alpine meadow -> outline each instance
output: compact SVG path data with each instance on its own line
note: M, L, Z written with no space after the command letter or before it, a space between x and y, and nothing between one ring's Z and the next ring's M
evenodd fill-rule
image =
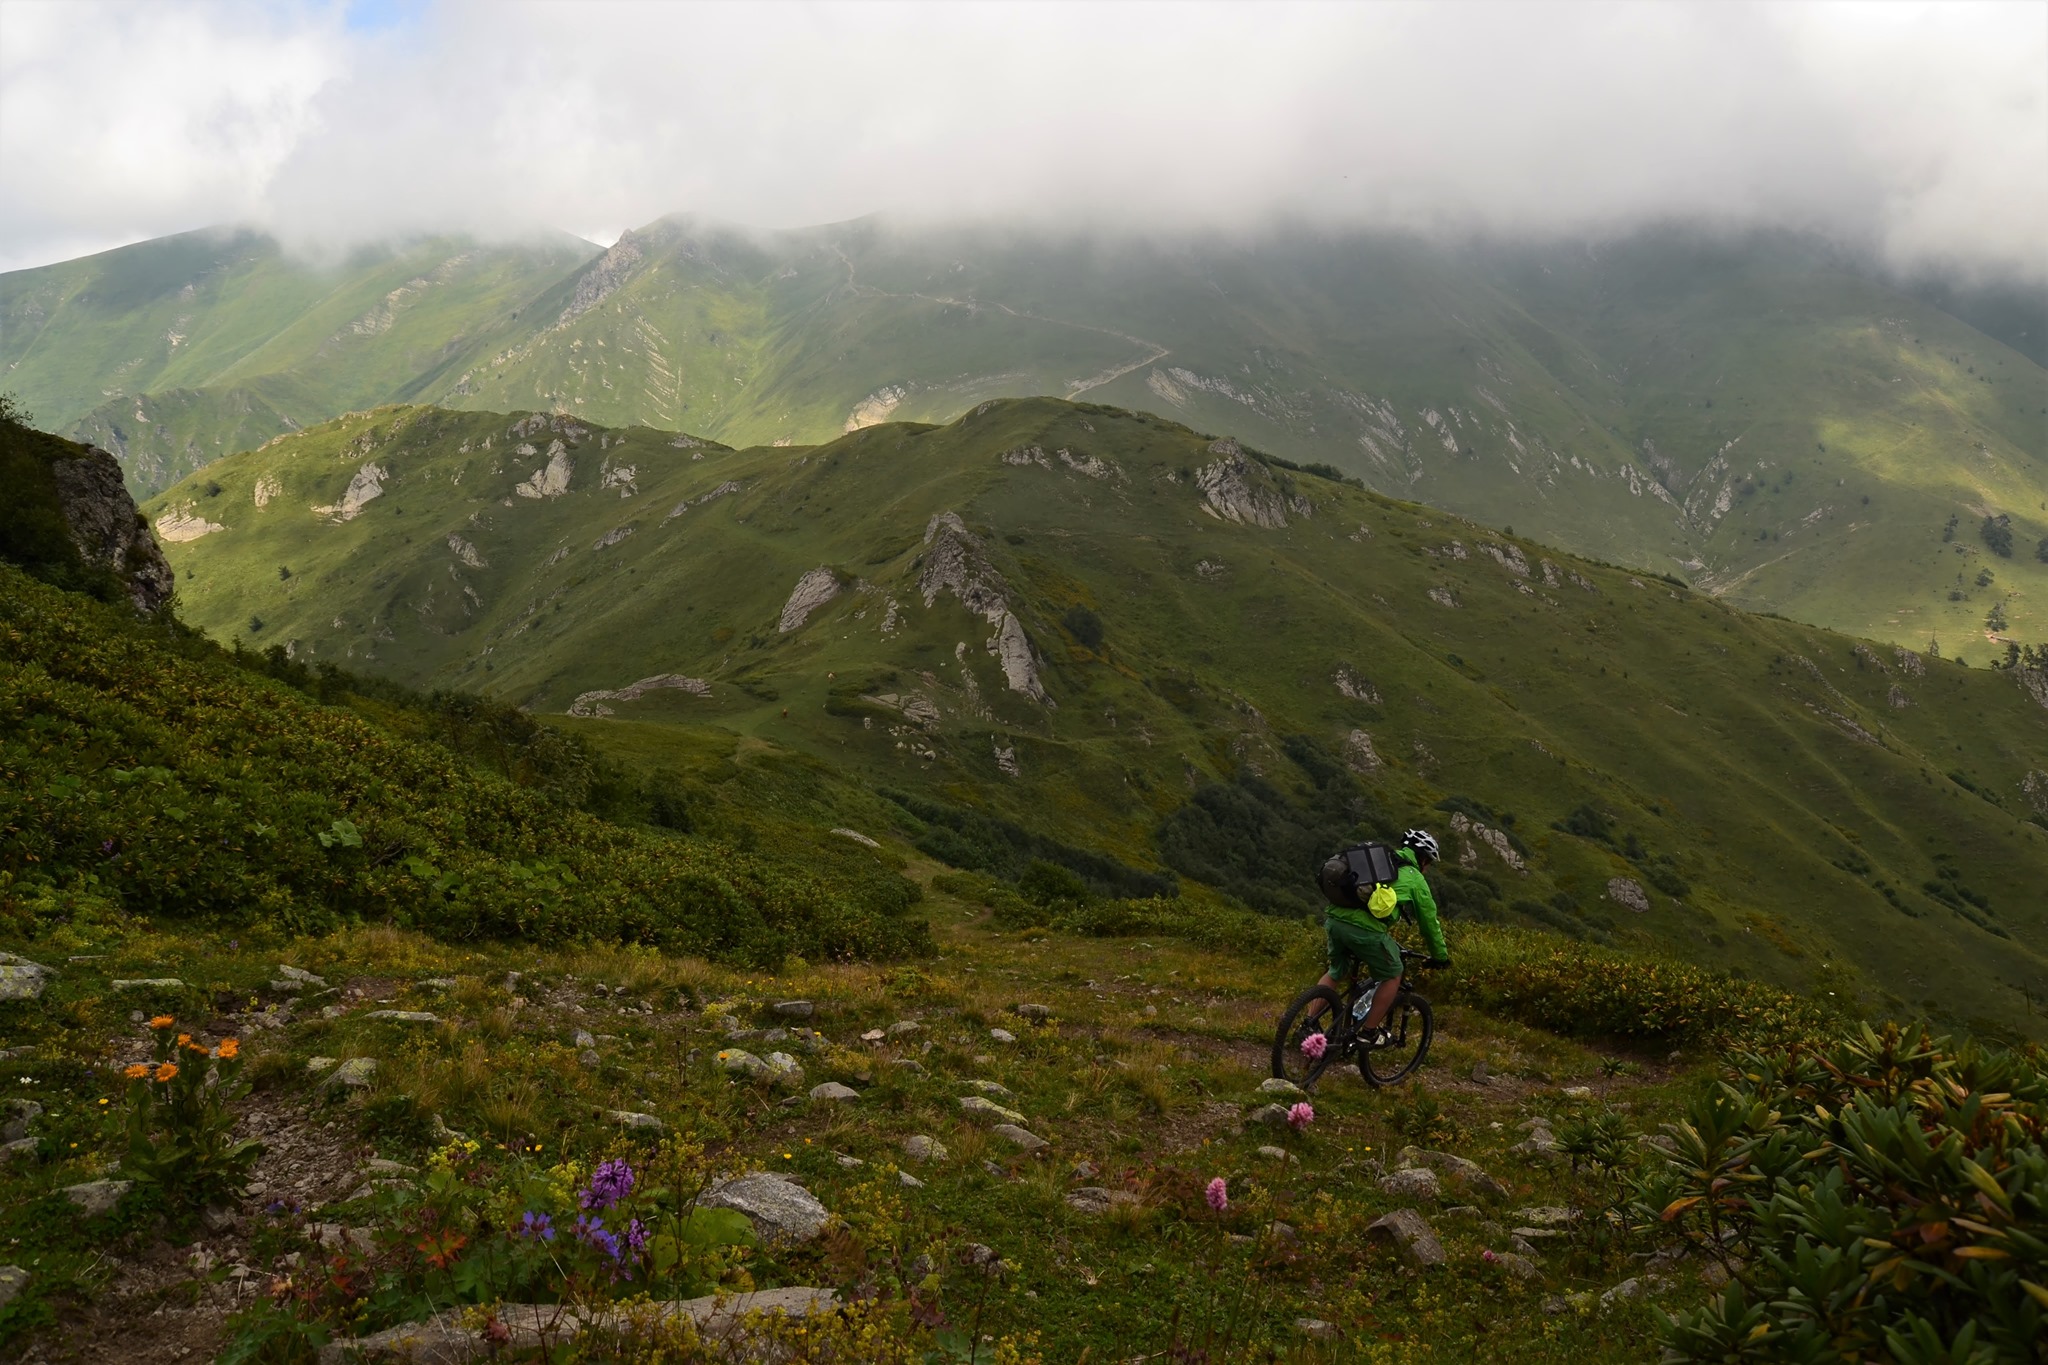
M2048 145L2048 9L2021 4L1276 6L1017 6L559 4L559 0L0 4L0 976L0 1358L30 1365L601 1365L1467 1365L2048 1365Z

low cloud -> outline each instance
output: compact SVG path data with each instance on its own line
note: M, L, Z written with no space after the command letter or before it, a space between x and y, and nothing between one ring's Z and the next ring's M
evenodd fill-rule
M1244 231L1284 222L1513 235L1596 234L1657 220L1818 230L1910 265L2048 277L2048 8L2037 3L1844 6L1695 4L1505 5L742 5L438 3L374 28L347 7L10 3L0 4L1 267L215 222L252 221L311 251L432 228L502 235L552 225L600 236L677 210L763 226L795 226L883 212L903 219L1089 229Z

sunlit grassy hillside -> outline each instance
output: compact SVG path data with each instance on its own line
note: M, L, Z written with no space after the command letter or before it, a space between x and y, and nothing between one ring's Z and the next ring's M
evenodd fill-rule
M1131 894L1165 873L1282 913L1310 910L1305 869L1345 835L1427 821L1456 849L1444 894L1456 911L1662 949L1811 989L2028 1032L2044 978L2048 723L2038 672L1925 656L1737 611L1665 577L1573 559L1529 541L1237 452L1176 424L1102 407L1038 400L988 403L946 428L880 425L817 447L735 451L649 429L605 430L568 419L394 408L333 424L216 464L151 505L158 522L220 527L169 547L187 617L213 633L425 684L457 683L570 721L599 748L688 771L762 745L808 754L899 799L923 848L1010 877L1034 858L1064 863L1107 893Z

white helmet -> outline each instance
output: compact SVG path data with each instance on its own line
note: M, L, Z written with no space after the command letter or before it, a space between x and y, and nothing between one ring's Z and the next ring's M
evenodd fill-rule
M1410 829L1404 833L1401 843L1402 847L1413 850L1420 856L1431 861L1440 860L1441 855L1438 843L1427 831L1419 829Z

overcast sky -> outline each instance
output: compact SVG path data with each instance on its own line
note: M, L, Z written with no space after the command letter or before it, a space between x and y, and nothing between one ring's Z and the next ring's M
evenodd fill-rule
M513 0L257 4L0 0L0 269L18 268L212 223L254 222L309 250L435 227L502 235L552 225L601 240L672 211L764 226L797 226L869 214L1092 227L1255 229L1273 221L1530 234L1606 232L1658 218L1813 228L1880 249L1902 264L1959 265L2048 279L2048 2L1751 6L1732 3L1329 5L1025 4L516 4Z

